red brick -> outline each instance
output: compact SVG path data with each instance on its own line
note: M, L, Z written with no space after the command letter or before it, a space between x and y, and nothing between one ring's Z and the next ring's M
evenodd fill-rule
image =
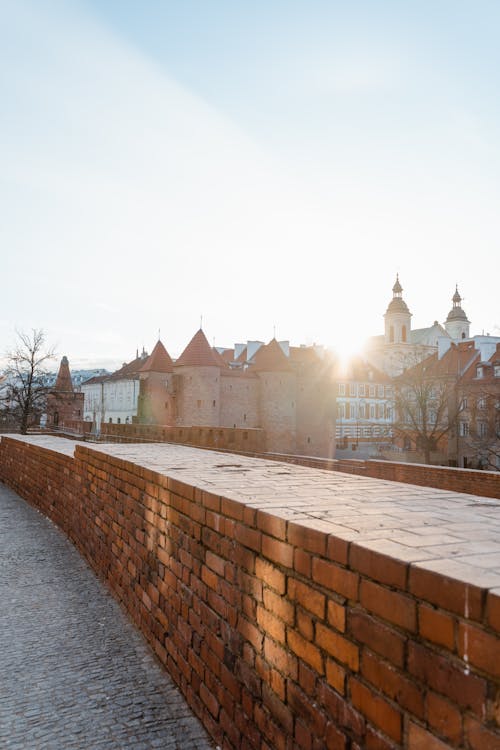
M308 640L312 642L314 639L314 624L312 619L310 615L300 609L297 609L296 614L296 625L299 633L303 636Z
M404 590L406 588L408 564L400 561L388 556L353 543L351 543L349 554L349 564L351 568L378 582L399 588Z
M365 744L363 750L396 750L401 746L396 745L385 736L381 734L375 729L369 725L368 725L366 729Z
M348 630L352 635L354 639L368 646L377 653L383 656L397 666L401 668L404 664L405 650L405 639L398 633L387 626L382 624L367 614L359 610L353 610L349 613L348 622Z
M331 659L327 659L325 665L325 671L328 684L341 694L345 694L345 680L346 672L344 668L340 666L337 662Z
M377 656L366 650L362 654L361 667L361 673L368 682L402 707L410 712L418 718L424 718L424 704L423 691L403 674Z
M345 607L330 599L327 605L327 617L328 623L341 632L345 632L346 618L346 611Z
M263 636L257 627L240 613L237 625L238 630L241 634L253 647L258 653L262 646Z
M326 746L327 750L347 750L347 739L345 735L340 732L338 728L332 723L328 723L326 730L325 737Z
M319 647L327 651L328 654L332 656L337 660L345 664L354 671L359 670L359 651L358 647L346 638L327 627L318 623L316 627L316 642Z
M316 616L320 618L324 618L325 610L325 603L326 599L325 595L310 586L290 577L288 580L288 595L291 600L296 602Z
M450 750L450 746L446 744L418 725L411 722L409 723L408 742L408 750Z
M433 728L438 735L451 742L455 745L460 745L462 737L462 719L461 712L446 699L435 693L428 691L426 699L427 713L427 719L429 726Z
M441 608L464 616L467 609L469 619L480 620L482 616L482 590L477 587L422 568L411 566L409 574L409 590L415 596Z
M323 674L323 660L319 649L294 630L289 630L287 634L287 642L291 650L301 659L311 666L321 675Z
M351 677L349 680L349 687L352 704L356 708L370 721L378 727L386 734L397 742L401 742L402 734L402 714L398 711L386 701L356 679Z
M360 589L360 602L365 608L392 623L412 632L416 631L416 604L414 600L398 592L391 591L375 583L362 579Z
M255 564L255 575L261 580L263 584L273 589L280 594L284 594L286 589L286 579L284 573L267 561L260 557L257 557Z
M263 534L262 539L262 554L267 558L274 562L289 568L293 568L293 546Z
M307 578L311 578L312 561L312 557L310 553L308 553L303 550L296 548L294 551L294 570L300 574Z
M347 567L348 561L349 549L350 543L333 535L329 535L327 543L327 551L326 555L329 560L337 562Z
M278 595L269 589L264 589L263 596L264 606L276 616L280 618L289 625L292 625L294 621L294 606L286 599Z
M473 750L500 750L500 730L495 730L491 727L487 728L481 723L472 717L466 715L465 720L465 732L469 747Z
M498 678L500 677L500 639L474 626L461 622L458 631L458 646L459 654L465 662L466 661L482 670L488 674Z
M287 521L273 514L259 510L257 513L257 528L273 537L283 540L286 540L287 532Z
M297 661L296 657L274 641L274 640L266 636L264 637L264 656L270 665L274 667L285 676L290 677L295 680L297 678L298 670Z
M201 683L200 688L200 697L203 702L207 707L210 712L215 719L217 719L219 712L220 707L217 699L213 693L208 689L204 683Z
M306 726L311 732L313 736L319 736L323 735L326 727L326 716L320 709L316 701L311 700L297 685L289 680L287 684L287 691L288 703L292 711L300 718L301 718Z
M469 708L478 715L482 716L486 700L486 681L472 674L465 674L463 666L459 666L420 644L410 642L408 653L408 671L420 680L425 685L446 696L464 709Z
M288 542L295 546L313 553L325 556L327 542L327 537L324 532L305 526L300 525L300 523L289 522L288 527Z
M283 643L285 642L285 626L284 622L276 617L268 610L261 606L257 606L257 622L258 624L264 632L272 637L277 641Z
M357 600L358 592L358 575L333 563L314 557L312 561L312 575L313 581L341 595L353 600Z
M487 602L486 606L487 614L487 621L491 628L500 633L500 588L489 590L487 597Z
M420 604L418 608L419 632L422 637L446 648L451 651L455 651L455 621L453 617L441 611L424 604Z
M261 532L256 529L251 528L245 525L237 523L235 524L234 537L239 543L257 552L261 551L262 536Z

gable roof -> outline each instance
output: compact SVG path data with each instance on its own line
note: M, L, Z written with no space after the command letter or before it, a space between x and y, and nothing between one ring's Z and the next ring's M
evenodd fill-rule
M108 378L109 380L134 379L138 379L140 371L145 362L145 357L139 356L132 361L123 365L120 369L111 374Z
M202 329L200 328L188 344L180 356L176 361L174 366L210 366L221 367L220 361L216 357L213 350L210 346Z
M171 358L160 339L158 340L151 354L140 369L140 372L144 373L146 372L167 373L173 371L173 363Z
M253 371L265 371L269 372L276 371L289 371L292 369L288 360L277 340L273 338L270 343L259 348L254 357Z

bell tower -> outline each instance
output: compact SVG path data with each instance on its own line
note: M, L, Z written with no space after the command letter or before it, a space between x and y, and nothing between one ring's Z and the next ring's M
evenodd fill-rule
M402 296L403 289L397 275L395 283L393 287L393 297L389 304L386 312L384 316L385 322L385 345L397 345L410 343L411 319L411 314Z
M449 313L445 322L445 329L446 331L452 339L464 339L469 338L470 322L461 306L462 299L458 291L458 286L456 286L455 292L452 298L453 306Z

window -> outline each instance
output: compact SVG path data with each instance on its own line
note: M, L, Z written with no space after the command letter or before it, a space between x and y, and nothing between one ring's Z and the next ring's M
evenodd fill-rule
M343 383L339 383L338 386L338 391L339 395L345 395L345 384Z
M201 400L197 400L197 407L200 408L201 408L202 402Z
M112 423L113 421L114 420L110 417L108 420L109 423Z
M375 405L371 404L370 407L370 418L373 419L375 418Z
M345 418L345 404L343 403L339 405L338 410L338 414L339 418Z
M389 337L390 343L393 343L394 341L394 328L391 324L390 328Z
M213 407L217 406L216 405L216 400L213 400Z
M480 409L482 410L486 409L486 400L483 396L482 398L479 398L477 404L478 409Z
M369 388L369 393L370 397L375 397L375 387L374 385L370 385Z
M494 376L496 377L500 377L500 366L499 364L495 364L494 367Z
M463 437L467 437L469 434L469 423L461 420L460 424L460 428L459 435Z
M120 424L121 423L121 419L119 416L117 419L117 424Z
M356 408L354 403L350 403L349 407L350 417L351 419L355 419L356 415Z
M356 394L356 384L354 383L350 383L349 389L349 393L351 396L355 396Z
M406 326L403 325L402 330L402 342L406 342L407 341L407 337Z
M478 423L478 429L479 437L483 438L487 436L488 429L487 428L488 426L486 422L483 421Z
M387 397L391 397L392 395L392 386L386 386L385 389L385 396Z
M365 384L359 384L358 388L358 392L359 396L364 396L365 394Z
M477 366L476 371L476 377L478 378L482 378L484 373L483 368L482 366Z
M379 385L377 390L379 399L380 398L383 398L384 394L384 387L383 385Z
M365 407L364 403L359 406L359 417L362 419L364 419L366 414Z

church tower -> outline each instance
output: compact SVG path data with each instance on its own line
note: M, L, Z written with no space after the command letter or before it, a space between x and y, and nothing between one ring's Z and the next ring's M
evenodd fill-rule
M410 342L411 320L411 314L402 296L403 289L397 275L395 283L393 287L393 297L384 316L385 320L385 345L398 344L406 344Z
M445 329L446 331L452 339L464 339L469 338L469 330L470 322L461 306L462 299L458 291L458 286L456 286L455 292L452 298L453 306L449 313L445 322Z

